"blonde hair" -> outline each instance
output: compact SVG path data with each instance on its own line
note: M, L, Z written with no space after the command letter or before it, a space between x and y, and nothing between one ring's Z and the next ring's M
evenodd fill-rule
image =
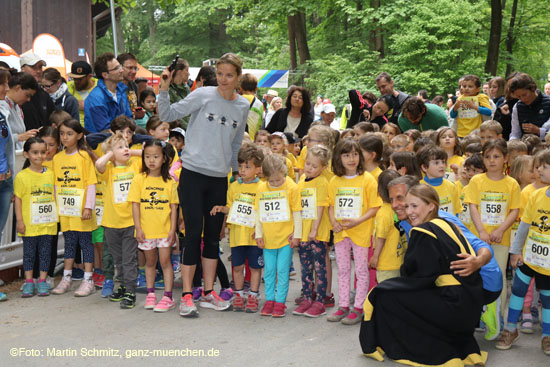
M277 173L281 173L286 176L287 173L286 158L280 155L276 154L272 154L264 157L262 165L262 172L264 177L268 178Z
M528 152L528 147L523 141L515 139L517 140L512 140L507 142L507 147L508 153L513 152Z
M405 149L409 144L410 143L409 138L407 135L403 134L398 134L400 135L397 135L391 140L390 145L394 150L396 147L400 149Z
M242 73L242 62L240 58L235 54L231 53L227 53L223 55L222 55L218 61L217 60L217 65L224 64L228 64L234 66L239 77Z
M318 145L313 147L307 151L306 159L306 161L309 156L313 156L319 158L323 166L327 166L331 158L331 154L330 150L326 147L322 145Z
M268 110L273 111L273 104L278 101L281 101L281 105L283 102L281 97L274 97L268 107ZM282 105L281 106L282 108Z
M114 146L121 140L122 140L127 144L128 144L126 139L123 135L121 131L117 131L116 133L112 135L104 141L101 145L101 149L102 149L104 153L111 151Z
M316 125L311 127L308 131L308 139L312 133L321 140L321 144L323 145L331 151L333 150L335 145L332 130L334 130L325 125Z
M520 181L521 175L526 171L533 169L534 160L533 156L525 155L523 156L518 156L514 161L510 168L510 172L509 175L517 181L520 186L523 184ZM531 182L527 183L528 184Z
M440 201L439 197L437 193L433 187L426 184L419 184L410 188L407 193L420 199L425 203L429 205L430 204L434 204L435 208L431 211L425 219L425 222L429 221L438 217L438 213Z
M487 131L491 131L498 135L502 133L503 129L501 124L498 121L494 120L488 120L484 122L483 122L480 127L480 132Z

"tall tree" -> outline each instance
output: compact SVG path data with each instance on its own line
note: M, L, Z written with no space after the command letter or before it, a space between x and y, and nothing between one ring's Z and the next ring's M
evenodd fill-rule
M502 16L503 5L501 0L491 0L491 24L488 45L488 51L485 66L485 72L493 76L497 74L499 55L500 45L502 33L502 26L503 14Z
M510 60L513 53L513 48L515 41L514 30L518 4L518 0L513 0L512 10L511 13L509 26L507 34L506 44L506 48L508 55L506 66L506 70L505 75L508 76L512 71L513 66Z

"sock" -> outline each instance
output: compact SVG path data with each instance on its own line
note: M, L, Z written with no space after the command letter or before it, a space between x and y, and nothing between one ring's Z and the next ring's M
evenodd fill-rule
M93 277L93 272L85 272L84 275L84 280L89 282L93 282L92 275Z
M258 297L258 293L260 292L256 291L249 291L249 295L251 295L256 298Z
M39 283L46 282L46 279L39 279Z
M147 293L149 294L150 293L154 293L155 289L153 288L147 288Z
M523 313L522 316L523 320L532 320L532 316L530 312L528 313Z
M164 296L169 297L171 300L172 298L172 293L171 291L169 292L164 292Z
M70 270L64 270L63 275L63 276L66 280L71 281L72 275L72 269Z
M183 292L182 294L182 298L189 294L190 295L192 295L192 292Z
M31 279L27 279L26 282L27 283L34 283L32 277Z
M236 290L235 293L236 293L241 297L245 296L244 295L244 293L243 289L239 290Z
M204 294L205 296L209 295L212 291L212 289L210 290L204 290Z

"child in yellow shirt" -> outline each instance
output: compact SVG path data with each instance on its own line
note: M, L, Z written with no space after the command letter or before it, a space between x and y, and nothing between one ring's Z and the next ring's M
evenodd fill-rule
M457 130L458 136L462 138L466 136L472 131L480 127L481 123L483 122L482 115L490 117L491 115L491 111L488 96L479 93L481 88L481 80L475 75L464 75L459 81L461 95L451 110L450 115L451 118L457 118L458 132Z
M438 130L436 141L436 145L441 147L447 153L447 165L444 178L455 184L458 179L459 173L462 169L462 165L464 161L464 157L462 155L462 150L458 141L458 137L455 131L449 127L443 127Z
M465 192L464 194L464 189L469 183L472 178L477 175L485 172L485 168L481 154L474 154L468 158L464 162L463 169L460 176L461 178L455 182L459 193L460 201L463 211L459 213L458 217L471 232L475 231L475 227L471 219L470 213L469 204L464 202Z
M332 161L332 167L335 175L329 183L329 216L334 234L336 259L338 270L339 309L328 317L328 321L341 321L345 324L355 324L361 321L362 315L362 306L367 294L369 281L368 264L368 249L371 243L372 226L368 219L374 218L382 202L376 191L376 184L370 185L364 172L364 163L359 144L355 141L350 139L342 139L336 146ZM352 250L355 263L355 272L357 280L354 307L350 313L349 300L350 289L351 255ZM371 175L370 179L374 181Z
M289 274L292 257L292 248L298 247L302 234L302 228L300 194L297 186L292 179L286 176L287 168L283 157L277 154L265 156L262 166L262 171L268 182L262 182L258 188L255 207L258 213L255 234L256 242L259 248L263 249L264 263L264 274L266 301L261 311L261 316L285 317L285 303L288 292Z
M35 286L33 280L33 270L36 252L38 252L40 274L37 286L37 292L39 296L48 296L50 292L50 287L46 280L49 268L52 237L57 233L57 223L58 219L54 196L54 176L52 170L43 166L47 148L45 143L40 137L30 137L23 146L23 154L26 159L22 170L17 175L14 181L14 193L15 197L14 208L17 221L17 230L23 241L23 264L26 281L22 290L22 297L30 297L34 296Z
M233 310L254 313L258 311L258 298L261 279L261 270L263 266L263 251L256 244L253 237L256 220L255 202L260 181L258 177L264 157L262 150L254 144L248 143L242 146L238 154L239 172L239 179L230 185L227 194L227 206L214 206L210 214L214 215L220 211L228 215L227 222L231 223L230 234L231 259L233 267L233 278L235 286L235 295L233 301ZM250 268L250 290L247 297L245 307L244 282L244 272L246 259Z
M296 176L294 171L294 167L291 161L287 157L289 153L286 149L286 138L284 133L278 132L274 132L271 137L271 149L273 153L282 155L285 159L285 163L287 167L287 176L293 180L295 180Z

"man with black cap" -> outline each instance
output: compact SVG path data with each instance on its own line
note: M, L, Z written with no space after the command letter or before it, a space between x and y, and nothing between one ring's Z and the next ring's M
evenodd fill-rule
M25 126L27 130L38 129L43 126L50 126L49 118L50 114L57 109L56 108L48 93L41 88L40 87L31 98L29 102L24 103L21 107L24 117ZM29 52L29 53L22 55L20 59L21 71L31 74L39 84L42 78L42 69L46 66L46 62L40 58L37 54Z
M71 72L67 74L72 79L67 84L69 92L78 100L80 120L81 125L84 125L84 102L93 88L97 85L97 79L92 76L92 67L86 61L77 61L71 65Z

